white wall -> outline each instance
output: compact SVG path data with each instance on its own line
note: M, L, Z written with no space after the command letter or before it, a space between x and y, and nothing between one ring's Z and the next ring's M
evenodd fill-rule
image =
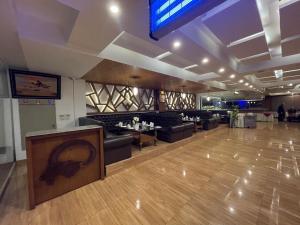
M87 112L86 107L85 92L86 86L85 81L80 79L78 80L74 80L70 78L62 77L61 96L61 100L56 100L56 124L58 129L76 126L79 117L85 116Z
M86 116L86 107L85 92L86 86L85 81L80 79L75 80L66 77L62 77L61 90L61 99L55 101L56 115L56 123L57 129L61 129L67 127L74 127L77 123L79 117ZM26 159L26 151L22 150L21 137L20 120L18 99L13 99L13 109L14 131L15 137L16 159L21 160Z

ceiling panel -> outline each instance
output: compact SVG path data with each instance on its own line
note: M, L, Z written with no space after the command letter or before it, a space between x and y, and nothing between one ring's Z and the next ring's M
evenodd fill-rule
M284 72L284 77L291 76L295 76L300 75L300 70L296 71L290 72Z
M139 38L125 32L113 43L121 47L134 51L139 53L153 58L158 56L166 52L167 51L151 43Z
M264 61L270 60L271 58L269 54L265 55L263 55L253 58L242 60L241 61L242 63L247 64L251 64L258 63Z
M240 39L254 34L263 31L263 30L258 10L255 0L239 1L231 6L220 12L206 19L203 23L226 45Z
M260 81L262 82L266 82L269 81L267 82L272 81L277 81L276 77L263 77L265 78L260 78Z
M186 67L193 65L195 63L190 62L187 60L176 55L172 54L172 55L166 57L160 60L162 61L175 66L183 68Z
M284 81L299 80L300 79L300 75L295 75L297 76L288 76L283 78Z
M205 68L205 67L198 66L193 68L187 69L190 71L198 74L202 74L206 73Z
M263 53L268 51L268 48L265 37L264 35L257 38L253 39L249 41L244 42L240 44L229 47L229 51L235 56L240 59L259 54Z
M195 93L199 92L218 91L221 89L209 87L206 85L198 82L194 82L162 74L120 63L109 60L104 60L86 74L83 79L87 80L107 84L114 84L134 86L142 88L160 89L172 91L182 91L183 87L185 91Z
M298 39L293 40L283 43L282 44L283 56L287 56L296 54L300 53L300 38Z
M300 1L298 1L285 7L280 9L280 15L281 27L281 31L282 39L296 35L300 34L299 23L298 24L299 19L300 3Z

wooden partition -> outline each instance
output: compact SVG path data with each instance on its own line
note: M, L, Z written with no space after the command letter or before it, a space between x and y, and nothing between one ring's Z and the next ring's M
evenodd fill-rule
M38 204L46 201L78 188L82 186L100 179L104 179L104 164L103 141L103 131L101 127L95 126L82 127L65 130L58 130L39 132L34 132L26 135L27 161L28 175L28 184L30 209L32 209Z

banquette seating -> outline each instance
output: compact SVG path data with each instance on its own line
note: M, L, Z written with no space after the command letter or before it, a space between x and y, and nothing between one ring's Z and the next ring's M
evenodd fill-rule
M144 114L142 118L144 120L148 122L154 121L155 125L161 126L162 128L158 130L157 134L158 138L159 139L170 143L178 141L192 136L194 128L194 124L192 123L183 123L181 116L178 113L174 112L162 112L164 113L150 114Z
M134 117L139 117L140 121L153 122L156 126L160 126L161 128L157 130L157 138L160 140L172 143L192 136L195 127L193 122L183 122L182 118L179 111L171 111L167 112L143 112L121 113L111 113L92 115L79 118L79 126L92 125L98 125L103 127L104 133L104 156L105 166L131 157L131 145L134 139L131 133L121 129L116 126L119 122L123 122L123 124L127 124L131 123ZM212 129L218 125L217 120L213 118L211 113L200 111L189 111L189 116L195 115L196 116L200 116L203 121L203 129Z
M194 110L191 110L187 111L176 111L180 114L183 114L184 116L193 117L200 117L200 118L202 122L202 126L204 130L210 130L218 127L218 126L220 119L215 117L213 117L213 113L214 112L210 111Z
M79 118L79 124L80 126L91 125L98 125L103 127L104 141L104 161L105 165L107 165L126 159L131 158L131 146L133 139L132 135L126 134L120 134L114 133L110 131L107 128L105 123L101 121L93 119L94 118L88 117L83 117Z

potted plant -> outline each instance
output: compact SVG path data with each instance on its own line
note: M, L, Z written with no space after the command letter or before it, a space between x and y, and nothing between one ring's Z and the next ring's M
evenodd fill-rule
M233 106L230 116L230 128L234 128L236 127L236 123L238 119L239 110L237 106Z

